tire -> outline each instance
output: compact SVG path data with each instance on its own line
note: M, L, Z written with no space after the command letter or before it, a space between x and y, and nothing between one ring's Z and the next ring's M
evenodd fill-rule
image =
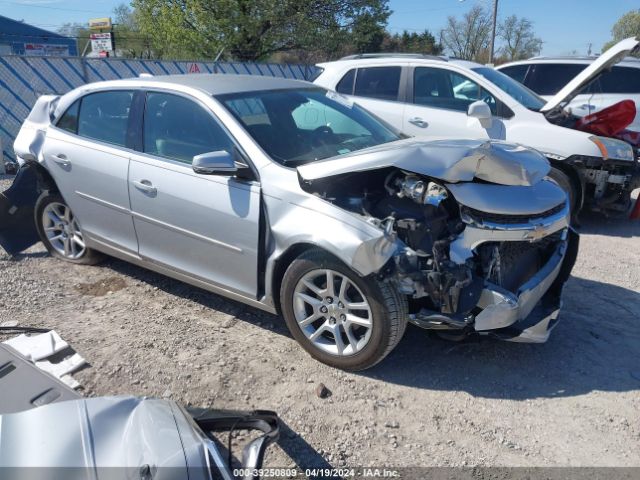
M38 234L45 247L51 255L71 263L90 265L97 263L103 258L101 254L89 248L84 245L84 237L77 221L62 196L57 193L44 192L36 202L35 211L35 221Z
M304 253L291 263L284 275L280 295L281 308L286 323L292 335L313 358L332 367L350 371L357 371L369 368L381 361L398 343L406 330L408 311L406 298L399 293L392 282L378 280L373 276L362 278L338 259L321 250L314 249ZM333 296L327 288L329 275L333 280L334 289ZM337 331L341 341L333 334Z
M578 214L578 194L577 190L569 176L561 170L552 166L548 176L559 186L566 192L569 198L570 209L572 217Z

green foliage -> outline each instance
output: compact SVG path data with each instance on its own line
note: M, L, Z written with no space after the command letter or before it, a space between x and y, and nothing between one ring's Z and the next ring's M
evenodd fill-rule
M265 59L277 52L297 50L320 51L327 55L344 50L348 44L359 50L374 48L381 42L381 33L390 13L387 6L387 0L133 0L132 4L140 33L149 39L155 55L160 57L205 58L214 59L223 51L225 57L245 61L253 61Z
M411 32L404 30L401 35L397 33L393 35L386 34L380 50L386 52L417 53L436 55L442 54L443 49L442 45L436 41L435 37L427 30L421 33Z
M612 29L612 37L614 38L603 47L603 52L623 39L635 36L635 37L640 38L640 9L637 10L632 10L622 16L614 25ZM636 56L640 56L639 52Z

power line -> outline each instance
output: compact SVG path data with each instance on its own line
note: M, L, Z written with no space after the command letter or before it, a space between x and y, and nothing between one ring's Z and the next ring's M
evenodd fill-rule
M77 13L91 13L104 15L105 14L104 10L100 11L90 10L76 9L72 9L61 7L57 7L45 5L31 4L26 4L18 2L14 2L5 0L0 0L0 3L8 4L22 7L35 8L47 9L54 10L65 11Z

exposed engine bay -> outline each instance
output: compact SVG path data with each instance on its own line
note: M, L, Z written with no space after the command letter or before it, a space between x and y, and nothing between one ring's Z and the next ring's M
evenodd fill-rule
M480 211L460 204L442 181L391 167L379 170L346 174L335 177L315 193L335 205L363 216L370 222L380 226L387 236L399 239L404 246L380 274L397 281L400 292L409 298L410 317L415 324L430 329L464 329L472 325L484 290L488 284L509 292L516 292L539 272L566 238L566 231L559 231L535 240L482 242L470 257L456 263L451 255L451 245L461 237L466 229L496 223L517 229L519 224L528 222L531 218L559 213L565 206L564 201L551 210L538 215L507 215ZM485 182L479 182L490 188L494 186Z

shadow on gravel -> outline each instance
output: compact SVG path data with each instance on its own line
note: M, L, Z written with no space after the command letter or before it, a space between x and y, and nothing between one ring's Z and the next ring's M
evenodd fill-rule
M564 307L558 324L546 344L522 344L503 342L485 337L478 337L459 343L446 342L417 328L409 328L399 346L380 364L362 375L392 383L430 390L460 391L481 397L517 400L575 396L596 390L619 392L640 390L640 293L608 284L572 277L566 286Z
M605 218L602 214L595 212L586 212L580 215L580 226L577 231L581 234L590 234L617 237L623 237L627 238L634 237L640 237L640 220L631 221L627 218Z
M290 336L285 324L281 318L264 311L204 290L199 288L117 259L110 257L100 264L133 279L140 281L172 295L193 301L200 305L234 317L239 320L259 326L281 335Z

